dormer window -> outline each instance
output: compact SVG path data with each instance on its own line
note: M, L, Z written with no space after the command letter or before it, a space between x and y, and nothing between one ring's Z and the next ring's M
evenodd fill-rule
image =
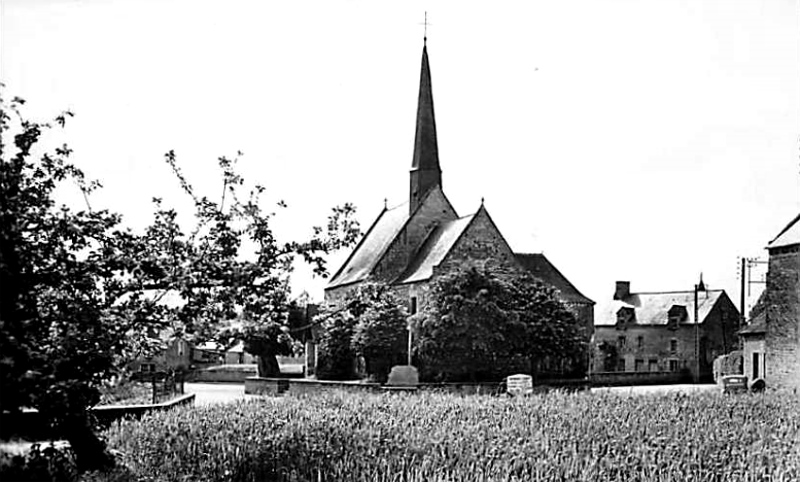
M688 313L686 307L682 305L673 305L668 312L668 317L667 324L669 329L677 329L679 324L687 321L688 317Z
M634 308L624 307L617 310L617 329L628 327L627 326L636 322Z

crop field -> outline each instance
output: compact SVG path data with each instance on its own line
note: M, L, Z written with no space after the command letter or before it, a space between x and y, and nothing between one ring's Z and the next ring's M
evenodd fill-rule
M747 480L800 481L800 396L785 394L723 396L717 393L628 397L611 394L576 394L554 393L523 398L438 395L379 395L334 393L305 398L282 397L153 414L140 421L125 421L110 428L105 434L111 447L122 452L122 460L137 479L157 481L199 480L242 481L480 481L488 480L685 481Z

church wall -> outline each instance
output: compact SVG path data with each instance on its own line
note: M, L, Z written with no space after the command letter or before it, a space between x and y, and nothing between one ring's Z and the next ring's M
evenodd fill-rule
M498 275L509 275L521 272L522 268L516 261L513 253L503 238L496 226L491 220L485 210L481 209L476 214L470 225L442 262L434 271L435 275L448 272L472 265L482 266Z
M767 386L777 388L800 388L800 330L798 326L800 322L800 246L796 245L782 248L776 248L770 251L767 279L767 315L766 352L765 369Z
M393 240L388 249L373 272L375 278L387 282L391 282L407 268L412 257L419 249L432 230L440 223L456 219L457 215L443 194L440 187L436 187L427 197L424 202L409 221L401 233Z

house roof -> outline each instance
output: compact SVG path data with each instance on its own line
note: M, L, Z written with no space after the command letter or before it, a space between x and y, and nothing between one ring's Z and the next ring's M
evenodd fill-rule
M614 326L617 322L617 313L622 307L634 308L637 325L648 325L652 326L667 325L668 321L668 313L671 308L676 305L685 307L689 318L681 324L695 324L694 315L694 291L689 291L672 292L634 293L623 300L613 300L608 304L601 308L600 314L595 319L595 326ZM726 296L724 290L710 290L698 293L698 315L701 325L721 296Z
M411 283L426 280L432 277L434 267L441 263L473 219L475 215L473 214L451 221L442 223L434 229L423 244L416 256L405 272L398 277L396 283Z
M595 304L592 300L580 293L574 285L541 253L515 253L515 257L522 266L535 277L552 286L558 291L561 299L566 302L577 303L588 303Z
M784 247L792 245L800 244L800 213L768 244L767 249L770 249Z
M766 333L766 310L757 316L745 327L740 330L739 334L744 336L751 335L762 335Z
M345 262L329 283L327 289L362 281L368 277L385 252L403 228L410 217L407 202L393 208L383 210Z

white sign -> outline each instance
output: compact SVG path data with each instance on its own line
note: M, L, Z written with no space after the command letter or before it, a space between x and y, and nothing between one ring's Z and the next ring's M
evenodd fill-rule
M532 378L530 375L520 374L508 376L506 382L507 392L512 395L529 394L533 392L532 383Z

